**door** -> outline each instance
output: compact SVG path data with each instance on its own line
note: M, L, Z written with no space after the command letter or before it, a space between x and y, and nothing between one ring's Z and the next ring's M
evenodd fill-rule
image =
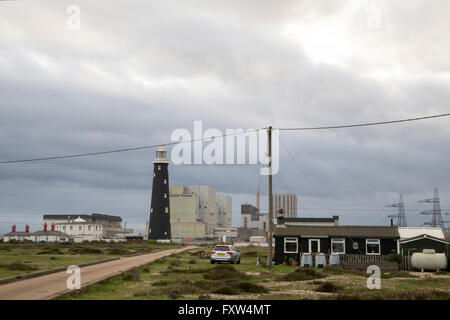
M318 239L309 239L309 252L312 253L319 253L320 251L320 240Z

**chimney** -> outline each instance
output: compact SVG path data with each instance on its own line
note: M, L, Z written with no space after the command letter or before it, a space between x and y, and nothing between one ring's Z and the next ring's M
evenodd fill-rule
M390 224L391 222L391 227L395 226L394 225L393 220L391 217Z
M256 206L258 214L260 214L260 191L261 190L257 189L256 196Z
M47 231L47 223L44 223L44 231Z
M51 225L51 231L55 231L55 226L53 222Z
M12 232L16 232L16 225L12 225Z
M26 225L25 228L25 232L28 233L29 233L29 225Z

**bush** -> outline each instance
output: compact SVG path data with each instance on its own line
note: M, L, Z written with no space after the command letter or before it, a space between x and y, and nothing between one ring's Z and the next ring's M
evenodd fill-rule
M403 259L402 256L402 255L395 253L395 250L393 250L393 252L387 256L386 261L391 262L398 262L396 263L401 264Z
M124 272L122 275L122 279L126 281L140 281L141 279L140 273L138 272L137 268L134 268L128 271L129 272Z
M319 285L319 287L314 291L321 292L334 293L342 289L341 287L331 282L326 281Z
M211 298L210 296L205 294L202 294L198 296L198 300L210 300Z
M73 247L69 249L69 253L74 254L101 254L102 252L102 250L96 248L84 247Z
M188 264L197 264L197 261L194 259L190 259L192 260L189 260Z
M64 252L58 248L48 248L50 249L46 249L38 252L37 254L41 255L44 254L56 254L61 255L59 254L64 254Z
M180 297L180 295L176 293L172 292L168 294L168 297L171 299L178 299L176 298Z
M216 294L233 295L237 295L240 293L238 289L232 286L228 285L224 285L220 286L212 292Z
M234 281L221 285L212 291L214 293L218 294L233 295L237 295L241 293L266 293L269 291L264 287L259 285L248 281Z
M279 276L276 279L280 281L302 281L318 279L326 277L324 275L318 272L317 272L313 269L296 269L296 270L290 273Z
M216 266L205 271L204 272L204 277L205 279L214 280L226 280L235 279L244 280L249 279L249 276L245 275L245 274L235 269L233 266L226 265L224 266Z
M33 265L30 265L19 262L15 262L8 264L4 265L4 268L5 266L7 270L18 271L31 271L38 270L39 268Z

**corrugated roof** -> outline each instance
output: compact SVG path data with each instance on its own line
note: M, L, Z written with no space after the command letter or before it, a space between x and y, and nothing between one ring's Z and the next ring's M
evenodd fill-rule
M424 234L432 236L437 238L444 239L445 239L444 233L443 232L441 228L427 227L399 227L399 232L401 240L402 239L407 239L423 235Z
M398 227L382 226L309 226L293 225L291 226L277 226L274 232L274 235L289 236L323 236L346 237L370 237L399 238Z

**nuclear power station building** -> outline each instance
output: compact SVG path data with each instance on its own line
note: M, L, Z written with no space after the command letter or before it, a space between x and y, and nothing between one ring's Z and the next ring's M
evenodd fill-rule
M169 180L168 169L169 161L167 157L167 152L165 148L161 146L156 150L156 157L153 162L154 164L153 180L150 213L150 217L148 239L159 240L171 240L170 212L169 187Z

